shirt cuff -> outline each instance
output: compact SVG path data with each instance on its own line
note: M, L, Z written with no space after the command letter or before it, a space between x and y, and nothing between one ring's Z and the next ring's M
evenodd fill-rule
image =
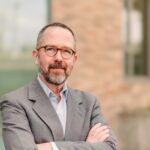
M57 146L54 142L51 142L52 148L54 150L59 150Z

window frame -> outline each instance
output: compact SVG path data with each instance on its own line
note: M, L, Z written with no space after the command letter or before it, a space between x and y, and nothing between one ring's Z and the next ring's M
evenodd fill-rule
M150 70L149 68L150 60L147 58L150 58L150 54L149 53L150 49L150 45L147 39L149 39L150 37L150 28L149 30L150 20L148 19L149 13L150 15L150 10L148 9L150 5L150 0L141 0L142 6L142 19L144 23L142 25L142 30L141 28L142 33L141 50L137 53L142 61L142 62L138 68L137 68L142 72L138 74L138 73L136 74L136 66L135 62L139 59L135 58L136 52L134 55L134 51L131 51L132 47L131 48L132 44L130 40L131 33L130 20L130 13L132 10L132 1L130 0L124 0L124 10L126 10L126 19L123 25L125 26L124 31L125 29L126 39L124 39L124 50L125 48L124 55L124 73L126 77L146 77L150 74ZM142 55L139 55L140 51ZM144 67L141 66L143 65Z

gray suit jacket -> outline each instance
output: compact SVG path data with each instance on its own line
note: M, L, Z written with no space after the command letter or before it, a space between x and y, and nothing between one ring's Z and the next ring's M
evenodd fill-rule
M0 98L0 110L2 111L3 125L3 137L6 150L36 150L36 144L54 141L60 150L116 150L116 141L110 129L110 136L105 142L101 142L93 144L89 144L85 142L86 138L91 127L100 122L107 125L103 115L95 97L83 92L69 88L68 94L67 105L67 115L66 132L64 137L62 127L58 117L55 111L48 98L39 84L38 80L36 78L34 81L27 85Z

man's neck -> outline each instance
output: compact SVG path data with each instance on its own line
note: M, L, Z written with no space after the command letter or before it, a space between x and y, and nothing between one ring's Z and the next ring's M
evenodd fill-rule
M64 84L59 85L55 85L47 82L44 77L40 74L39 73L39 78L43 81L52 92L58 97L60 96L60 92L64 86Z

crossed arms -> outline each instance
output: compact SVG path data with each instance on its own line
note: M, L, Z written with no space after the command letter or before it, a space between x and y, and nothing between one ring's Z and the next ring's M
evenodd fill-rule
M1 104L0 110L1 109L2 110L3 120L3 131L4 142L7 150L52 150L52 148L51 141L41 142L37 142L36 144L32 131L30 127L30 123L22 105L18 104L21 103L13 100L4 100ZM116 141L116 140L112 134L111 129L107 126L97 122L102 122L99 120L103 120L103 116L101 112L100 108L96 102L93 109L92 118L92 127L89 131L89 132L85 141L54 141L57 146L59 150L111 150L117 150ZM40 131L38 132L42 132L44 131ZM37 144L40 143L42 144Z
M97 143L100 142L104 142L104 140L106 140L109 136L109 130L107 126L104 126L100 123L96 124L94 127L93 126L89 132L88 137L87 135L86 143L91 144ZM37 146L38 150L53 150L52 147L51 143L44 143L42 144L37 144Z

